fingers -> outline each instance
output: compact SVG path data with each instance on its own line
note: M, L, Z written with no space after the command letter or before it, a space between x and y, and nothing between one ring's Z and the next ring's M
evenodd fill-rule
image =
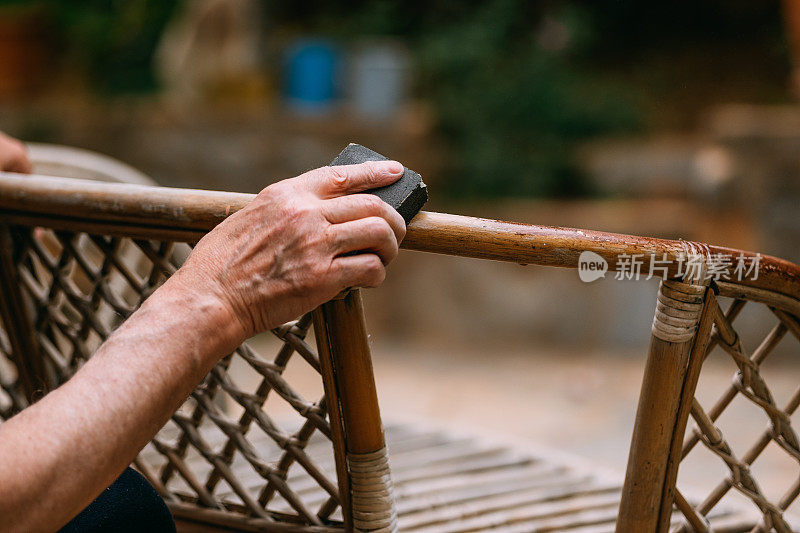
M388 185L399 179L403 172L403 168L401 164L395 161L374 161L353 165L329 166L313 170L301 176L301 182L310 190L322 198L331 198Z
M398 242L393 231L386 221L379 217L369 217L333 225L329 229L333 236L333 250L336 255L365 251L373 252L379 256L384 264L391 262L398 254Z
M397 242L401 242L406 232L406 227L404 219L395 209L375 195L369 194L356 194L330 199L322 202L322 209L324 217L332 224L338 224L369 217L379 217L385 220L394 232Z
M27 155L27 151L22 143L4 134L0 133L0 171L24 173L30 173L33 169L32 165Z
M339 290L349 287L378 287L384 280L386 275L385 266L378 255L370 253L366 253L357 255L345 256L335 258L332 264L334 271L340 282Z
M32 164L24 153L22 156L14 158L10 160L5 162L3 166L3 170L10 172L14 172L26 174L30 174L33 170Z

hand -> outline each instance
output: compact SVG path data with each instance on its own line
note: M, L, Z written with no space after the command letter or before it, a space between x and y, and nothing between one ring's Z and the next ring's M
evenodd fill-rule
M32 165L27 155L27 152L23 143L1 132L0 133L0 171L24 173L31 173L33 169Z
M385 276L385 266L395 258L406 230L404 220L391 206L373 194L349 194L393 183L402 175L403 166L393 160L352 165L319 168L297 177L269 185L246 207L228 218L200 240L184 265L172 279L182 283L183 290L205 290L216 297L241 326L235 345L255 334L275 327L302 314L327 301L347 287L373 287L381 284Z

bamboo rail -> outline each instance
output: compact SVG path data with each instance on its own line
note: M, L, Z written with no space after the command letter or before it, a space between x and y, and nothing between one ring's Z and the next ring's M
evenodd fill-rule
M4 173L0 173L0 216L7 221L30 224L40 220L57 228L194 242L228 216L242 208L256 197L252 194L172 188ZM451 214L422 211L411 222L401 248L435 253L546 266L577 268L581 251L592 251L607 260L610 270L615 269L619 255L644 254L667 258L670 276L677 272L679 256L696 253L737 255L739 250L684 241L653 238L578 229L507 222ZM761 255L758 279L746 279L736 284L776 292L800 299L800 267L782 259ZM753 252L741 252L751 258Z

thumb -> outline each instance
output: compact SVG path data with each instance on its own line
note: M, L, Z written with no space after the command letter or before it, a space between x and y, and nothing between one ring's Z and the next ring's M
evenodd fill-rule
M358 192L388 185L396 181L402 176L404 168L398 161L371 161L359 164L322 167L311 171L303 175L303 183L307 185L308 189L322 198L330 198Z

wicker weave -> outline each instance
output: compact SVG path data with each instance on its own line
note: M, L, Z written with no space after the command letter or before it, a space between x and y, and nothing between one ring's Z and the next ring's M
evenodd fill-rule
M784 512L800 494L800 481L795 482L778 501L770 501L765 495L750 467L772 441L800 465L800 442L789 417L800 407L800 387L794 393L785 406L777 405L769 386L760 371L760 367L789 332L796 342L800 337L800 323L796 317L774 306L765 307L774 315L775 324L752 354L748 354L743 347L742 340L733 325L746 303L744 299L734 299L724 313L716 299L712 308L714 325L705 358L716 348L729 355L736 368L732 383L711 408L705 409L695 397L691 401L691 417L695 425L688 432L681 454L684 458L700 443L721 460L730 472L700 504L694 507L687 504L679 492L675 502L692 527L684 526L683 530L709 531L705 518L732 488L750 500L762 516L761 522L753 531L773 530L783 532L793 531L784 517ZM736 397L745 398L763 410L768 423L764 430L756 433L752 445L742 453L736 453L721 430L714 424L723 413L734 408L733 404Z
M318 467L319 457L333 457L324 396L308 401L281 376L292 358L299 359L319 373L321 365L313 348L304 340L311 325L310 314L272 331L283 343L275 358L265 358L245 344L219 363L134 463L169 502L197 502L206 507L270 521L279 520L318 526L329 524L340 502L334 471ZM14 254L18 275L32 308L37 339L44 356L45 367L40 394L67 380L125 318L180 265L175 243L135 240L17 227L12 232ZM4 396L0 411L5 419L27 405L15 372L1 372ZM273 419L265 403L272 398L278 398L301 416L302 422L287 429ZM250 390L234 381L228 371L231 365L246 366L249 373L259 378ZM6 341L0 342L3 367L12 365ZM306 450L313 436L323 436L314 446L314 457ZM196 460L188 467L189 459L202 457L202 467Z

